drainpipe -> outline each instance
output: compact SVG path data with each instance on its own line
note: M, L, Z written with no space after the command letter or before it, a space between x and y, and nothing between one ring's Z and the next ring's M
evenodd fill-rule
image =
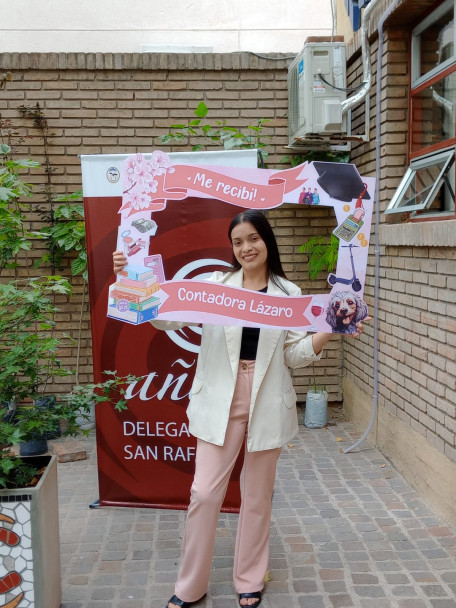
M380 169L381 147L381 88L383 57L383 52L384 34L383 27L385 22L396 8L402 0L394 0L380 18L378 29L379 43L378 47L377 68L376 97L376 177L376 181L374 201L376 202L375 209L375 268L374 291L374 368L373 406L371 417L367 428L362 436L351 446L343 450L343 453L347 453L357 448L365 439L370 432L372 428L377 415L378 401L378 309L380 274L380 247L379 238L380 216ZM374 0L367 6L367 8L378 3ZM370 68L370 58L368 63ZM367 24L365 28L367 33ZM365 19L366 13L363 14Z
M368 39L368 33L370 18L373 11L376 7L380 0L372 0L363 11L361 27L361 44L363 71L363 83L360 89L354 94L341 102L341 107L342 115L346 114L349 110L362 101L370 91L372 83L372 73L370 57L370 47ZM336 0L332 0L333 4Z

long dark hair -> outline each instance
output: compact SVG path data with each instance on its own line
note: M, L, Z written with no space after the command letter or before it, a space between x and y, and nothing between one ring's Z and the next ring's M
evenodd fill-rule
M252 224L262 239L265 243L267 250L267 265L269 276L272 282L282 290L288 293L277 277L287 278L283 269L275 236L271 227L264 214L257 210L253 209L249 209L235 216L231 222L228 231L228 237L231 243L232 241L231 235L234 228L241 223L248 223ZM240 270L241 266L233 253L232 266L234 271Z

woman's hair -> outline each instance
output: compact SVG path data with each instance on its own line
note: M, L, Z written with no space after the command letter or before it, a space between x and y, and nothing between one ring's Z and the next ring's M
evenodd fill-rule
M241 223L248 223L252 224L266 245L267 251L267 264L269 276L272 282L287 293L283 285L277 279L277 277L287 278L283 269L275 236L271 227L264 214L257 210L253 209L249 209L235 216L231 222L228 231L228 237L231 243L232 241L231 235L234 228ZM233 271L238 271L241 267L233 252L233 259L232 261Z

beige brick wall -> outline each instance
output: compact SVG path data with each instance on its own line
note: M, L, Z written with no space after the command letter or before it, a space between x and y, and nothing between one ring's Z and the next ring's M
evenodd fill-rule
M278 55L263 59L247 53L202 55L104 54L0 54L0 73L10 69L14 77L0 93L0 113L4 119L11 119L21 135L33 136L25 140L17 153L43 161L43 143L30 120L21 117L17 106L40 104L49 123L49 158L55 170L52 174L53 189L57 192L71 192L81 187L79 154L130 153L165 147L156 139L167 132L170 124L185 121L194 117L193 111L202 99L209 108L208 119L212 122L226 120L229 125L242 129L256 124L258 119L270 119L264 133L271 138L269 167L281 167L280 161L288 152L283 148L287 143L287 60ZM310 286L306 278L306 257L298 252L298 247L310 236L322 230L330 231L336 223L327 210L313 210L311 219L308 211L290 205L269 213L280 244L283 263L290 278L298 282L306 293L326 290L325 281ZM342 396L340 385L342 364L340 338L334 337L328 346L324 357L315 370L320 381L324 378L332 401L340 401ZM61 301L57 331L77 335L83 284L77 277L73 282L75 293L70 302ZM89 317L85 311L82 322L80 382L91 378L91 353ZM299 398L303 401L311 370L305 369L295 375ZM71 346L62 353L62 362L69 367L74 367L77 346ZM30 181L38 185L45 183L46 175L41 167L31 175ZM61 391L75 380L70 377L63 380L54 390ZM33 212L29 216L35 229L41 225L39 215ZM30 260L40 256L42 247L38 245L30 255ZM44 203L37 193L34 206ZM68 262L63 272L69 274Z
M409 36L410 20L401 18L398 25L393 15L385 32L381 95L380 214L379 246L380 250L380 278L378 298L378 403L380 411L386 411L407 428L417 431L424 440L451 461L456 463L456 382L455 373L456 321L456 255L455 220L406 223L407 218L401 214L388 221L383 212L407 168L409 72ZM357 345L346 341L344 351L344 376L365 395L373 396L374 358L373 330L371 326ZM376 140L375 115L378 39L371 40L371 54L373 65L373 84L370 98L371 108L370 142L353 147L352 158L362 174L375 175L375 146ZM365 298L372 311L374 307L374 235L372 235ZM354 42L349 53L349 86L359 83L362 71L360 58ZM360 125L364 119L359 107L354 114ZM427 471L416 470L410 473L417 479ZM377 22L371 25L374 32Z

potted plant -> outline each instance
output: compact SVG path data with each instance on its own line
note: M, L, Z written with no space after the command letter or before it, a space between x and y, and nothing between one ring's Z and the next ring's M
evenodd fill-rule
M57 277L39 277L28 279L16 279L0 285L0 316L2 320L0 327L0 384L1 402L23 404L34 410L34 415L30 419L25 439L29 439L41 431L45 434L56 429L56 420L52 407L38 406L45 394L47 384L52 377L68 375L69 371L62 368L57 353L63 342L53 334L55 307L52 300L54 294L70 294L70 286L67 280ZM15 416L19 415L20 408L16 408Z
M37 608L61 608L61 586L60 555L57 482L57 457L48 455L29 457L17 457L11 452L12 447L37 429L41 431L48 429L52 415L56 420L62 417L65 421L64 434L74 434L80 432L75 418L87 410L91 403L113 402L113 396L117 395L116 408L121 411L126 408L125 386L137 379L129 376L124 378L117 377L116 372L106 372L109 377L105 382L78 387L58 401L51 414L36 406L19 407L14 422L2 420L0 424L0 448L1 452L0 469L0 500L1 508L0 527L4 529L2 553L4 567L9 570L3 578L3 593L8 592L8 606L21 608L23 601Z
M36 608L61 608L61 582L57 479L57 461L55 456L48 455L28 457L17 457L11 448L36 432L44 433L62 419L65 423L63 432L66 436L80 433L78 421L84 419L92 403L113 402L117 399L115 406L120 411L126 408L125 387L137 378L130 376L122 378L117 376L115 372L106 372L109 377L105 382L76 387L57 401L53 408L44 408L33 405L18 407L15 418L11 421L3 419L0 423L0 498L1 510L0 527L7 530L2 551L4 566L9 569L3 581L9 593L7 606L21 606L23 600Z

